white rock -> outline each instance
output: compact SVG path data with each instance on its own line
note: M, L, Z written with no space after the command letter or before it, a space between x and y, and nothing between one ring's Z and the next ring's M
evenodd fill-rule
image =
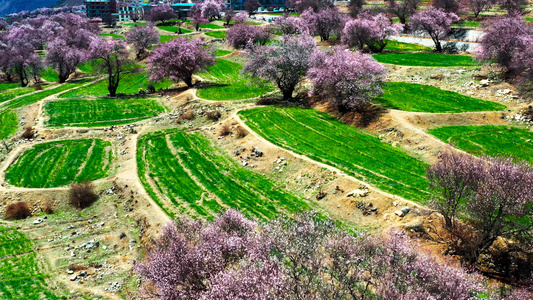
M360 197L366 197L370 192L369 190L365 189L357 189L350 192L345 196L348 197L356 196Z
M490 85L490 81L486 79L482 80L481 79L480 84L481 86L485 87Z
M395 211L395 214L399 216L399 217L403 217L410 212L411 208L406 206L407 207L404 207L399 210Z

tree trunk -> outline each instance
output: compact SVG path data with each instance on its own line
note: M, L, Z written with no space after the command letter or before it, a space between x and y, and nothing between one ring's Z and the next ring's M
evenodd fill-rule
M116 91L118 87L118 86L113 84L109 84L108 86L108 90L111 97L115 97L116 95Z
M283 90L282 89L283 99L286 100L290 100L292 99L292 95L295 88L293 87L289 87L291 88L287 88Z
M442 47L440 41L438 41L434 44L436 44L436 51L438 52L442 52Z
M193 75L186 77L184 80L184 81L189 88L192 88L193 87L192 76Z

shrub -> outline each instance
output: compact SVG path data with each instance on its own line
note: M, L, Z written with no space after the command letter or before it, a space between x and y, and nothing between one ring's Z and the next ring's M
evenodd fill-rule
M220 136L226 136L230 134L231 132L231 130L229 126L225 124L221 126L220 131Z
M85 182L81 183L72 183L69 193L69 201L71 205L78 209L83 209L91 205L98 199L98 195L94 191L94 185L90 182Z
M31 216L32 214L29 206L28 203L24 202L17 202L19 203L14 203L7 206L5 212L5 218L8 219L15 219L17 220L24 219Z
M23 133L22 137L25 139L30 139L34 138L35 134L34 128L31 126L27 126L29 127L26 127Z
M238 138L244 138L247 134L248 133L245 129L240 126L237 126L235 130L235 136Z
M206 118L211 121L218 121L221 117L221 113L219 111L213 110L214 111L210 111L206 112Z
M52 202L53 201L47 200L43 202L41 206L41 210L47 214L51 214L54 213L55 208Z

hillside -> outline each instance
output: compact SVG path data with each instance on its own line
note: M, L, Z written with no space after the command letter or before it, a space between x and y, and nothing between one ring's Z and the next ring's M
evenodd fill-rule
M0 17L13 13L16 13L25 10L29 11L40 8L45 7L70 6L80 5L83 4L83 0L42 0L38 1L24 0L0 0Z

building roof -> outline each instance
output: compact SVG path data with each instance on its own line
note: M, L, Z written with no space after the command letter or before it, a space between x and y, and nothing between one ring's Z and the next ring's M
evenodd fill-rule
M195 4L193 3L176 3L170 6L175 7L187 7L189 8L193 6Z

